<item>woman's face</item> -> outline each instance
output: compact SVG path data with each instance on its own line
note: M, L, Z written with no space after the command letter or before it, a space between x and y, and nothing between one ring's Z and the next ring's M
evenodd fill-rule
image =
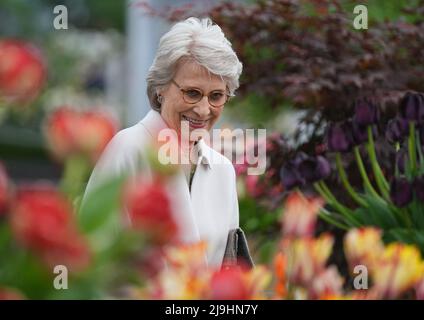
M220 77L210 73L205 68L194 61L189 60L180 63L177 68L174 78L175 83L171 82L163 91L158 94L162 95L161 116L169 127L177 131L178 135L181 131L181 121L188 121L190 131L197 129L204 129L209 131L220 117L223 107L214 107L210 105L207 96L210 92L219 90L226 93L226 83ZM186 103L183 98L183 94L177 84L183 89L196 88L203 92L204 96L199 102L192 104Z

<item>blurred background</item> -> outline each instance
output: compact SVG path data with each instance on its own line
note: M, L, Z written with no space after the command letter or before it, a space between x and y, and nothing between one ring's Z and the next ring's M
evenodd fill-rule
M0 37L4 39L15 39L30 43L36 47L45 66L42 72L43 81L39 81L39 96L24 106L18 106L15 113L1 110L0 143L0 155L13 179L58 179L61 168L50 161L44 147L40 124L45 115L55 108L66 105L82 108L100 107L106 109L118 119L122 128L131 125L139 121L150 108L145 93L145 79L147 71L151 64L161 35L167 31L177 17L185 17L191 14L208 15L210 9L223 2L216 0L153 0L147 1L127 0L76 0L70 1L50 0L2 0L0 4ZM292 133L302 112L292 112L293 101L286 99L275 108L273 98L276 94L265 94L259 90L242 91L234 103L243 107L229 107L220 124L246 127L258 126ZM414 0L392 1L375 0L367 2L369 21L394 21L403 16L402 8L419 2ZM242 59L267 60L267 52L272 47L263 42L256 52L249 52L250 57L238 52ZM53 12L55 7L61 5L67 8L67 29L55 29L53 23L62 11ZM243 61L245 73L250 74L259 68L248 61ZM347 10L351 11L356 1L337 1ZM256 84L263 85L264 77L258 77L254 83L249 82L248 87L255 88ZM298 1L308 7L317 5L320 1ZM248 6L256 1L228 1ZM241 83L245 88L250 78L242 76ZM229 32L228 37L233 41L237 41L237 34ZM232 24L223 20L221 26L225 29ZM31 68L31 61L22 60L24 64ZM243 38L243 42L256 41ZM168 13L174 11L175 17ZM236 49L240 49L236 42Z
M244 168L237 167L241 224L248 235L256 261L262 263L271 261L280 233L282 205L288 193L281 182L283 178L282 167L300 152L317 155L325 154L324 128L328 123L352 117L354 100L370 95L381 105L383 132L388 119L396 113L399 100L406 90L424 91L424 0L375 0L365 1L337 0L246 0L230 1L206 0L0 0L0 158L11 181L17 184L32 181L46 180L58 184L66 174L66 166L58 158L63 150L51 150L51 144L65 144L65 140L50 141L55 132L66 138L65 129L59 126L52 133L46 123L50 116L65 106L85 112L102 110L115 125L109 133L136 124L150 109L146 93L146 74L152 62L160 38L174 22L190 16L209 16L222 27L243 64L243 71L237 96L227 105L218 126L232 128L267 128L267 171L261 176L246 176ZM353 26L353 7L364 3L368 10L368 30L356 30ZM326 180L336 196L351 206L335 169ZM383 169L392 170L393 156L382 141L377 147ZM341 241L336 242L336 250L331 259L347 273ZM350 170L353 157L345 157L347 174L355 187L359 185L357 171ZM316 233L336 229L321 220ZM302 191L311 192L311 186L303 186ZM55 19L58 24L67 28L55 28ZM59 19L63 14L67 15L67 21ZM330 154L331 168L336 166ZM345 233L337 229L341 238ZM96 124L94 131L103 125Z

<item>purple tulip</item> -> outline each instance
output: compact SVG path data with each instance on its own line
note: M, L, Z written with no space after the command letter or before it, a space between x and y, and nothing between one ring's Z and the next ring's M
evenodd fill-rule
M400 173L405 173L405 166L407 160L408 162L408 152L406 148L401 148L396 154L396 165Z
M394 178L391 180L390 187L390 196L393 203L398 207L404 207L408 205L412 200L413 196L412 190L412 186L411 185L406 178Z
M354 122L361 126L369 126L367 125L377 124L380 119L380 111L378 106L368 99L360 99L355 102Z
M367 130L368 126L359 124L355 121L353 121L352 124L352 132L353 140L355 145L359 145L367 141L368 141L368 132Z
M331 173L331 169L330 165L328 161L325 157L321 156L315 157L309 157L301 162L298 166L298 171L305 181L309 183L313 183L320 180L327 178Z
M414 121L420 123L424 121L424 98L423 94L407 92L402 99L399 107L400 111L400 115L405 119L409 121Z
M413 187L415 194L420 201L424 202L424 177L423 175L419 177L416 177L413 184Z
M281 168L280 173L280 179L283 186L285 190L290 190L296 187L298 187L303 186L305 182L298 170L296 166L291 162L289 162Z
M388 142L393 144L397 142L402 142L404 138L404 137L408 135L408 121L402 118L397 117L389 121L389 122L386 129L386 133L385 135Z
M329 151L338 152L349 152L353 146L352 127L348 122L344 122L340 123L331 123L328 128L326 134L326 138L327 147Z
M290 161L294 166L298 167L301 162L302 162L309 157L305 152L301 151L299 152L297 152L293 159Z

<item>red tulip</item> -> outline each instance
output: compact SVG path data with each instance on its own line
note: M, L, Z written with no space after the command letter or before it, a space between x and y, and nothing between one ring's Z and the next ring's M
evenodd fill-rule
M171 209L171 204L165 189L160 180L156 179L149 181L143 178L139 178L136 182L131 183L127 188L125 192L125 203L130 219L133 228L143 231L153 243L161 245L174 240L177 234L177 226L174 220Z
M77 231L73 218L71 205L68 203L67 199L52 187L48 186L36 185L32 186L21 187L17 192L14 200L11 205L11 223L13 232L17 240L24 246L36 253L49 266L53 266L61 264L73 269L79 269L85 267L89 261L89 252L82 238Z
M5 211L7 207L8 197L8 180L6 171L1 162L0 165L0 215L2 215Z
M246 282L243 276L243 271L239 269L235 268L229 269L222 269L215 272L212 276L210 284L210 299L219 300L245 300L249 299L250 295L250 291Z
M52 113L46 122L45 131L47 139L50 149L55 157L61 160L73 155L86 155L94 164L110 140L115 134L117 130L117 123L111 117L100 111L77 111L65 106L58 109Z
M11 102L29 102L37 96L43 85L46 79L46 67L42 57L36 48L29 44L16 40L0 40L0 96Z
M246 191L249 197L256 198L260 196L264 193L264 189L260 182L259 177L258 175L246 175L245 179L245 183Z

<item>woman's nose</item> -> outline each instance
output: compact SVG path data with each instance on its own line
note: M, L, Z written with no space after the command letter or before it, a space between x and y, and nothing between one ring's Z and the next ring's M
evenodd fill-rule
M200 118L203 118L209 115L210 113L210 106L207 95L206 97L205 95L196 105L193 110Z

